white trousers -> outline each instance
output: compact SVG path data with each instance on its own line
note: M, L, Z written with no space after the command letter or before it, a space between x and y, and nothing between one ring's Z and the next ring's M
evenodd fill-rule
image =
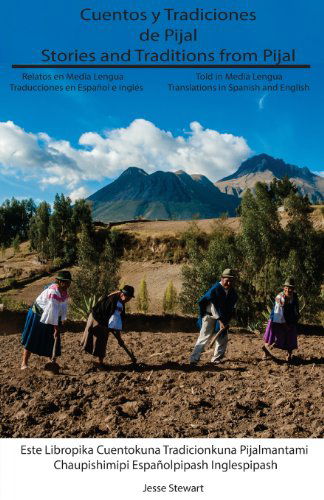
M215 334L215 325L217 320L211 316L205 315L202 319L202 325L200 333L190 359L191 362L198 362L202 353L214 334ZM227 330L215 341L215 347L213 357L211 358L211 362L222 359L225 355L228 342L228 336Z

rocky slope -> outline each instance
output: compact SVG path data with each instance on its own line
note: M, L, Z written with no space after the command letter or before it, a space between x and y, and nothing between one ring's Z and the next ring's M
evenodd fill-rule
M295 184L303 195L308 195L311 203L324 202L324 178L314 174L306 167L302 168L285 163L282 159L277 159L265 154L261 154L248 159L242 163L238 170L232 174L216 182L215 185L224 193L240 197L247 188L253 189L257 182L266 182L268 185L274 178L281 179L286 176Z

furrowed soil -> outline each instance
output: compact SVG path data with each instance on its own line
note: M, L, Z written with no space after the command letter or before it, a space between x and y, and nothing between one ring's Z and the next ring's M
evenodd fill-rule
M276 351L277 360L262 361L262 341L259 335L237 330L231 333L227 356L223 363L215 367L208 364L212 352L205 352L198 367L189 370L188 359L198 333L171 333L129 332L123 335L125 342L135 353L141 365L137 368L132 365L113 337L109 338L105 369L99 369L90 356L80 352L79 341L81 332L63 334L63 354L59 361L62 370L57 375L44 371L45 358L32 355L29 370L19 370L21 350L19 333L0 337L1 360L0 365L0 437L253 437L295 437L324 437L323 399L324 377L323 373L324 351L323 336L300 335L298 356L290 367L284 361L284 352Z

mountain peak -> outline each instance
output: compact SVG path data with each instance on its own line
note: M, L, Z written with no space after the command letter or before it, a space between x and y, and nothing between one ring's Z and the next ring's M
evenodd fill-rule
M237 171L215 183L215 184L222 192L240 197L247 188L253 189L257 182L263 182L270 184L274 178L280 179L287 177L294 183L303 195L307 195L312 202L323 201L323 189L324 179L313 173L306 167L301 168L295 165L289 164L282 160L274 158L266 154L262 153L254 156L248 159L241 164Z
M241 164L237 171L230 175L221 179L219 182L227 181L248 175L253 174L261 173L266 171L271 172L276 177L280 179L286 176L290 178L301 178L307 181L313 180L315 176L306 166L302 168L286 163L281 159L274 158L264 153L256 155L248 159Z
M120 176L120 178L122 177L138 175L143 175L147 176L148 174L142 169L138 167L133 166L129 166Z
M93 217L104 222L116 220L129 220L141 216L147 219L190 219L198 214L203 218L216 217L226 209L233 216L239 200L232 196L225 195L203 176L198 179L194 179L186 173L158 171L148 174L140 168L130 167L115 180L89 197L92 202Z

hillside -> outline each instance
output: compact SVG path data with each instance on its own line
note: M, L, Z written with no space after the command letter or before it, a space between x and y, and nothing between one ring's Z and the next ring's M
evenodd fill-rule
M257 182L264 182L268 184L275 178L280 179L286 176L295 184L303 195L307 195L312 203L320 202L324 201L324 178L313 173L306 167L302 168L285 163L282 159L277 159L265 154L261 154L248 159L242 163L238 170L232 174L216 182L215 185L224 193L236 196L240 198L247 188L253 189Z
M189 221L155 221L147 222L138 221L119 225L112 228L132 237L122 260L120 272L121 282L132 284L137 288L141 279L145 277L147 282L149 294L151 299L149 312L158 314L162 313L162 303L164 292L169 281L173 282L178 292L181 288L181 268L184 261L181 243L181 236L190 226ZM12 248L7 249L0 257L0 290L11 286L11 289L0 291L1 295L5 295L13 308L20 307L19 304L30 304L55 275L49 264L45 265L38 261L36 253L29 250L29 242L20 244L20 252L15 254ZM311 216L315 229L324 229L324 218L320 207L314 207ZM195 221L200 231L208 233L212 231L217 220L211 219ZM227 218L224 223L235 232L240 231L240 218ZM286 213L281 213L281 220L284 226L287 221ZM131 312L136 312L136 305L133 300L130 308ZM178 258L174 257L178 252Z

